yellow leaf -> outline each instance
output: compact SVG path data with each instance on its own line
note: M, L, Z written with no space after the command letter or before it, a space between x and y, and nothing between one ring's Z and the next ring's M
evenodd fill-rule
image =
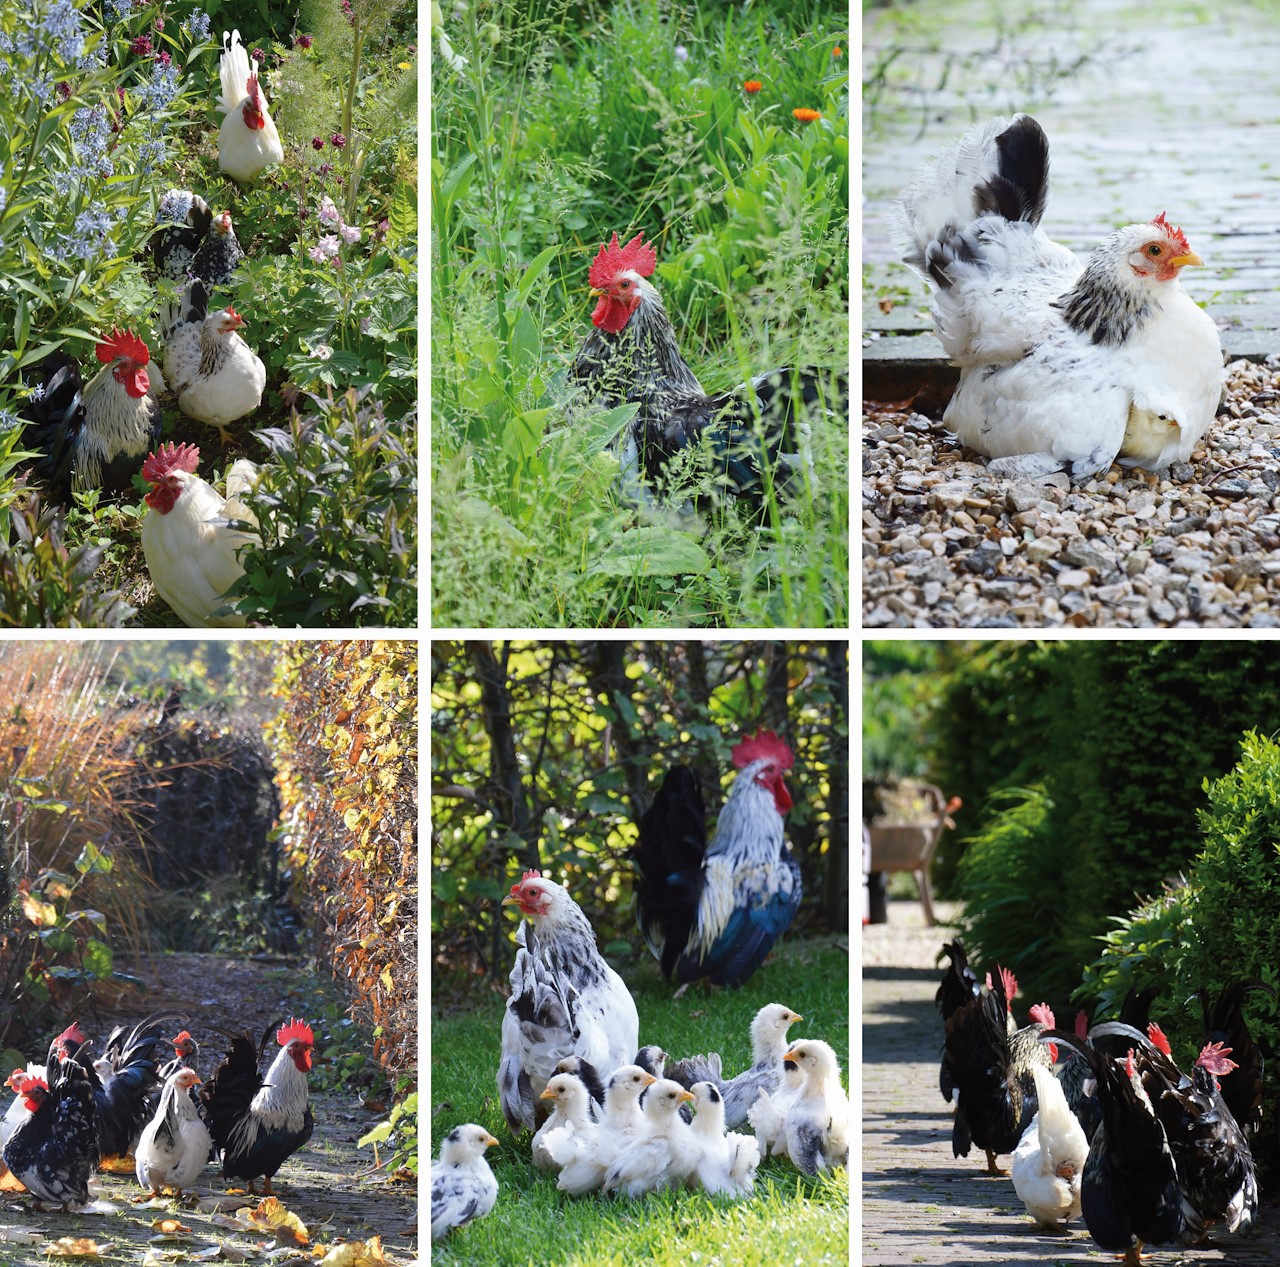
M23 909L25 917L34 925L39 926L54 925L57 921L57 911L53 905L44 902L28 892L23 899Z
M331 1246L320 1260L319 1267L382 1267L390 1261L383 1254L379 1236L375 1236L367 1242L359 1242L345 1243Z
M278 1240L286 1243L305 1244L309 1242L309 1234L305 1225L275 1197L267 1197L253 1210L248 1213L249 1221L257 1228L274 1234Z
M190 1235L193 1229L177 1220L172 1218L153 1221L151 1226L153 1230L168 1235Z
M385 990L389 993L393 993L394 984L392 975L389 969L384 969L381 973L379 978Z
M63 1258L99 1258L107 1246L100 1246L90 1238L63 1237L46 1246L45 1252L47 1256Z

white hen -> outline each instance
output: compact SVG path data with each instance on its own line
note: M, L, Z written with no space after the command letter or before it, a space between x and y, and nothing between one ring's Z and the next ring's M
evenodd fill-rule
M1032 1068L1039 1108L1013 1153L1010 1175L1016 1192L1038 1227L1053 1228L1081 1213L1081 1184L1085 1160L1089 1151L1089 1141L1068 1104L1062 1087L1049 1069L1037 1065Z
M909 242L903 259L935 285L933 316L938 338L961 370L961 380L943 418L965 444L991 458L996 474L1033 476L1065 468L1077 480L1105 471L1113 461L1155 469L1187 459L1215 416L1225 378L1218 328L1183 290L1178 277L1183 266L1203 263L1162 213L1151 222L1119 228L1098 246L1084 267L1069 250L1051 241L1039 227L1048 194L1048 141L1035 119L1021 115L980 125L943 153L901 194L900 207Z
M848 1099L841 1085L838 1061L832 1048L820 1040L807 1039L793 1045L784 1058L796 1062L803 1080L798 1094L788 1110L786 1120L786 1151L793 1163L803 1173L812 1175L825 1168L848 1165Z
M196 1106L189 1093L191 1088L201 1081L193 1069L182 1068L166 1080L156 1114L144 1129L135 1152L136 1173L140 1185L150 1189L151 1197L159 1197L161 1187L174 1189L178 1197L195 1181L209 1160L212 1144L209 1130L199 1117Z
M226 425L253 412L260 405L266 381L265 365L237 332L248 324L233 307L208 312L208 288L199 280L188 283L182 294L178 314L165 322L165 373L171 389L177 394L179 409L187 416L217 428L224 444L229 442Z
M696 1171L697 1183L709 1194L727 1193L734 1196L749 1195L753 1189L755 1173L761 1158L761 1146L758 1140L750 1136L734 1132L725 1133L724 1101L715 1085L706 1081L698 1083L691 1089L697 1111L692 1126L692 1132L699 1146L699 1156Z
M226 478L226 498L195 474L200 451L193 446L163 445L143 463L142 475L153 486L144 498L149 508L142 526L141 539L148 571L158 593L188 627L242 627L246 620L226 601L226 592L245 573L238 554L257 537L240 524L256 527L255 517L241 499L255 484L259 469L246 459L235 462Z
M646 1089L644 1096L643 1114L647 1129L627 1147L620 1149L606 1171L602 1185L604 1191L621 1193L634 1198L659 1189L681 1187L696 1173L701 1147L690 1126L683 1121L678 1110L682 1104L694 1100L692 1094L674 1081L662 1078Z
M265 92L237 31L223 34L223 51L220 61L220 97L217 108L224 116L219 135L219 168L233 179L242 183L254 180L269 166L283 162L283 148L277 128L270 116Z
M638 1045L638 1013L624 982L599 954L589 920L562 886L529 870L503 900L503 905L516 905L531 922L521 924L516 933L517 955L510 975L511 991L502 1022L501 1055L497 1081L504 1116L513 1132L535 1128L545 1109L538 1100L561 1060L575 1055L592 1064L603 1078L631 1059Z
M495 1205L498 1193L498 1183L484 1156L484 1150L500 1142L481 1127L473 1123L453 1127L442 1143L439 1157L431 1166L431 1223L433 1239L441 1239L451 1230L489 1213Z

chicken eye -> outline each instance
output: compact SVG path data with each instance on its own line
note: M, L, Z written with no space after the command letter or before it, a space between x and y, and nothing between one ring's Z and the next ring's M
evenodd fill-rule
M1154 258L1159 257L1162 253L1162 247L1156 243L1151 243L1147 249L1147 253Z
M626 290L630 286L630 282L624 279L620 284L620 289Z

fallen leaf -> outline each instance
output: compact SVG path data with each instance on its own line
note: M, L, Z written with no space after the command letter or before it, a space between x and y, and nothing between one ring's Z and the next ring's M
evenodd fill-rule
M163 1219L154 1221L151 1225L153 1230L169 1236L176 1235L190 1235L194 1229L175 1219Z
M892 311L895 306L895 301L887 297L882 297L878 302L878 307L882 313L887 314Z
M0 1161L0 1192L23 1192L27 1190L19 1179Z
M100 1246L89 1237L64 1237L47 1245L45 1249L45 1256L63 1258L98 1258L112 1246L106 1245Z
M305 1225L275 1197L268 1197L263 1199L256 1208L248 1213L248 1219L255 1228L271 1232L280 1242L304 1245L309 1242L309 1234Z
M22 1228L10 1226L0 1226L0 1242L19 1244L36 1244L41 1242L43 1238L41 1233L29 1231Z
M102 1173L136 1175L136 1162L132 1156L110 1156L100 1159L98 1168Z
M367 1242L355 1242L336 1245L329 1248L320 1261L319 1267L384 1267L388 1262L382 1251L380 1237L375 1236Z
M176 1252L159 1250L153 1247L149 1247L144 1254L141 1267L166 1267L166 1265L188 1257L182 1250Z

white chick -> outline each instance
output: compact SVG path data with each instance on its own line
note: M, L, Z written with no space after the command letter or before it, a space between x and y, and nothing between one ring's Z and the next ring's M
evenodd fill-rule
M759 1142L763 1155L786 1155L786 1121L787 1115L799 1094L804 1081L803 1075L795 1061L785 1061L781 1086L772 1093L761 1090L756 1101L748 1112L748 1120Z
M141 1186L149 1188L151 1197L159 1197L162 1186L174 1189L180 1199L184 1189L189 1188L203 1170L209 1159L212 1147L210 1132L200 1119L189 1089L201 1081L193 1069L181 1068L166 1080L155 1116L143 1130L135 1151L136 1175Z
M724 1127L725 1104L722 1096L713 1083L703 1081L691 1088L696 1110L692 1131L700 1151L696 1172L696 1181L708 1194L728 1193L735 1196L746 1195L753 1191L755 1173L761 1158L760 1143L750 1136L737 1133L726 1133Z
M807 1039L793 1045L785 1054L784 1059L795 1061L804 1080L786 1118L786 1150L793 1163L803 1173L811 1175L829 1167L846 1165L848 1158L848 1100L841 1086L839 1066L833 1048L820 1040Z
M562 1190L578 1195L600 1189L612 1161L646 1134L648 1128L639 1104L640 1093L658 1080L638 1066L624 1065L612 1073L606 1088L604 1114L600 1123L588 1123L571 1134L559 1131L544 1141L554 1163L562 1168L556 1185Z
M432 1239L440 1239L453 1229L488 1214L493 1208L498 1195L498 1184L484 1156L484 1150L500 1142L482 1127L474 1124L455 1126L441 1144L440 1156L431 1167L431 1205Z
M557 1171L561 1168L554 1160L545 1142L554 1131L562 1131L571 1136L590 1122L590 1098L586 1085L577 1077L566 1072L553 1076L539 1098L553 1103L551 1114L534 1135L532 1143L532 1159L537 1168L547 1171Z
M694 1097L676 1082L665 1079L656 1081L645 1092L643 1113L648 1130L628 1147L620 1150L606 1172L602 1187L609 1192L620 1192L634 1199L656 1189L683 1186L696 1170L701 1150L690 1126L680 1118L678 1110L683 1103L692 1101Z
M1084 1163L1089 1151L1089 1143L1083 1129L1068 1105L1062 1086L1048 1068L1032 1066L1038 1102L1038 1110L1013 1153L1010 1173L1015 1190L1039 1228L1052 1228L1081 1214L1081 1185Z

